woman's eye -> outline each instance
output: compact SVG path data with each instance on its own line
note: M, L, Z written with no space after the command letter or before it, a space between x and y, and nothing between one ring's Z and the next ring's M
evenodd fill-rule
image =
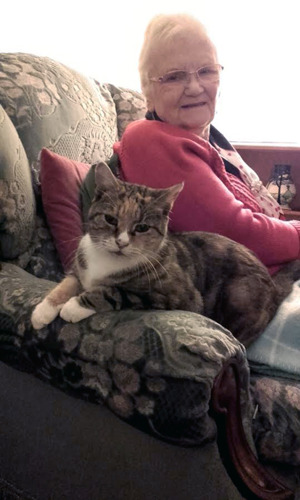
M176 72L171 72L165 75L164 76L164 83L182 82L186 77L186 72L184 71L174 71Z
M104 217L106 222L111 225L116 226L117 226L118 222L117 218L114 217L108 214L105 214Z
M151 228L146 224L139 224L135 226L135 232L139 232L141 233L146 232Z
M212 69L209 67L203 67L198 70L198 74L200 75L212 72Z
M219 74L217 69L213 67L202 67L204 68L200 68L197 72L199 77L208 77L208 78L216 76Z

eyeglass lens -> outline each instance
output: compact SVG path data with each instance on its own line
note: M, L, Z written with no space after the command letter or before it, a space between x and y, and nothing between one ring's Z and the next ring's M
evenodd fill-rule
M191 79L191 75L195 74L200 81L207 82L213 82L219 80L221 69L222 71L222 66L218 65L212 65L210 66L202 67L194 72L188 72L183 70L173 71L166 74L160 78L161 83L188 83Z

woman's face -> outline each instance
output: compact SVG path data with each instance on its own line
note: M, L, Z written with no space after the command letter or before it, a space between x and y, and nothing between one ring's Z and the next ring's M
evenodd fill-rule
M209 131L209 125L214 118L219 82L202 83L195 74L190 76L189 82L179 84L151 81L147 101L149 111L156 111L157 115L164 121L191 131L207 139ZM170 47L163 47L156 51L156 56L153 62L150 77L160 77L171 71L178 70L184 70L190 72L195 71L202 67L218 63L216 51L210 40L194 35L186 38L173 41Z

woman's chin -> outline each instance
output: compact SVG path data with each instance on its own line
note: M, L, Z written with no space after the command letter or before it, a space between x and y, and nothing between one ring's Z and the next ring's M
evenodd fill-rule
M202 132L207 130L207 129L213 118L209 112L201 113L201 116L199 116L199 110L197 114L195 111L191 111L193 112L185 113L185 116L182 116L181 124L180 126L185 129L195 133L197 133L197 135L202 135Z

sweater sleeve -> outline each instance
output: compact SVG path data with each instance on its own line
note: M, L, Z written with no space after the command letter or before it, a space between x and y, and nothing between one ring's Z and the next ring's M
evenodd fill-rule
M128 126L120 142L115 145L114 150L119 155L123 177L126 181L158 188L168 187L184 180L184 189L179 195L174 205L169 226L171 231L206 231L221 234L243 244L254 252L266 266L275 266L299 258L300 221L289 222L269 217L260 213L254 213L239 201L225 184L215 173L216 162L223 162L218 154L207 142L191 133L165 123L142 120Z

